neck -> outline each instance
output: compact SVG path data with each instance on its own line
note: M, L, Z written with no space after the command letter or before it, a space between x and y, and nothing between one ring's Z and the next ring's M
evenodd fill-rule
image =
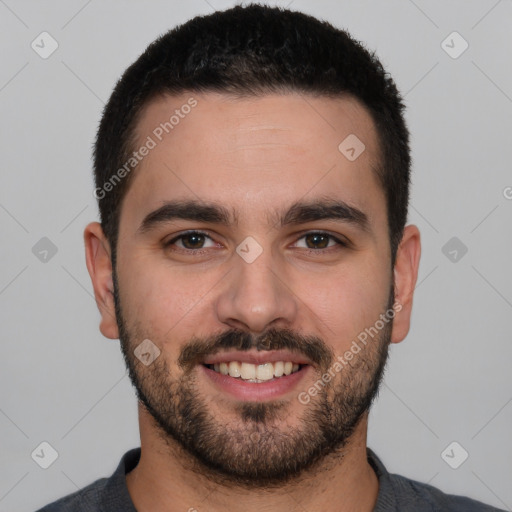
M139 405L139 416L141 439L141 457L137 466L126 477L129 494L138 512L149 512L200 511L219 512L236 508L249 512L286 510L290 511L321 510L325 512L372 511L377 500L378 490L378 479L367 460L366 449L367 413L361 420L346 446L338 452L328 455L312 470L277 488L248 489L220 483L208 477L206 471L197 471L198 465L192 458L173 442L166 441L156 427L153 420L144 408Z

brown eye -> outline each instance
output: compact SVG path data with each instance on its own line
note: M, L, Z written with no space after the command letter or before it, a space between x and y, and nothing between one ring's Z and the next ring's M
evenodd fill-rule
M200 232L196 231L191 231L182 234L165 243L165 247L173 248L173 246L178 249L186 250L190 250L190 251L203 249L216 246L211 237L205 233Z
M300 248L314 252L317 251L320 253L343 248L348 247L348 243L342 239L339 238L326 232L310 232L303 235L295 242L294 247Z
M329 245L330 236L325 234L317 233L311 233L305 236L305 237L308 248L316 249L320 249L325 248Z
M201 248L205 240L205 236L199 233L192 233L182 236L181 238L183 246L188 249L194 249Z

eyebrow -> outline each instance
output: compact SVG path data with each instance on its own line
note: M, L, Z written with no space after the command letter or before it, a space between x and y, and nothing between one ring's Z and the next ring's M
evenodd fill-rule
M368 216L363 211L340 200L325 199L306 202L296 202L283 214L279 215L274 212L268 219L277 218L276 224L283 226L295 225L322 220L337 220L351 224L365 231L370 231ZM160 225L178 219L217 224L231 225L239 223L237 217L225 207L221 205L191 200L181 201L166 201L162 206L146 215L138 229L138 233L146 233Z
M224 206L213 204L208 204L192 200L186 201L167 201L159 208L146 215L137 231L144 234L159 225L178 219L195 221L209 223L223 224L227 225L236 223L236 219L229 212Z
M370 228L368 216L361 210L355 207L348 205L345 201L328 199L326 200L318 200L308 203L300 202L294 203L280 220L281 226L290 225L296 225L308 222L323 220L334 220L343 221L358 227L364 231L370 231Z

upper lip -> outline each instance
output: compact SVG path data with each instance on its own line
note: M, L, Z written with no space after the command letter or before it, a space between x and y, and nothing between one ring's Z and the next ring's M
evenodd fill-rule
M305 356L289 350L280 350L276 351L261 351L257 352L251 351L231 351L214 354L206 357L202 364L207 364L228 363L232 361L244 362L258 365L270 362L274 363L279 361L313 365L313 363Z

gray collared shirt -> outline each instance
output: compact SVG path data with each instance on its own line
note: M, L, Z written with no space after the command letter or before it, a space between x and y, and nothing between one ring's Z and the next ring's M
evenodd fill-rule
M373 512L504 512L504 511L465 497L445 494L435 487L412 480L399 475L389 473L381 461L371 449L367 448L368 461L374 469L379 479L379 486L378 499ZM110 478L101 478L82 489L41 508L36 512L137 512L128 492L125 475L137 465L140 458L141 448L134 448L124 454L117 468Z

